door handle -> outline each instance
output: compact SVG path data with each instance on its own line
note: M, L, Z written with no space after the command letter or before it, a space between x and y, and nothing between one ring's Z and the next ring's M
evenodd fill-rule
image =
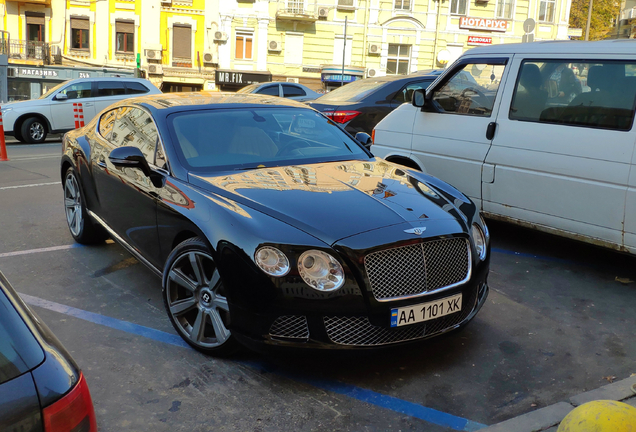
M107 168L107 165L104 159L100 159L97 163L97 165L103 168Z
M490 122L487 127L486 136L486 137L488 140L492 140L494 137L496 129L497 123L495 122Z
M93 105L93 103L83 103L84 106L88 107L92 107Z

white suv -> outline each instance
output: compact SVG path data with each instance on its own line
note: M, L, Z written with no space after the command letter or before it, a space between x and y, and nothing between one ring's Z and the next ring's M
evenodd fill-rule
M125 98L150 94L158 94L162 92L148 80L135 78L100 77L102 78L83 78L67 81L53 88L39 98L30 100L4 104L1 109L5 135L12 135L21 142L32 143L40 143L44 141L48 133L63 133L73 129L75 125L74 120L73 103L81 102L83 106L84 123L88 123L94 116L112 104Z

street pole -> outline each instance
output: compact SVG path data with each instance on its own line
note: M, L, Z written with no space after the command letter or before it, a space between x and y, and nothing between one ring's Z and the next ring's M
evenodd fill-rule
M344 84L344 72L345 66L346 52L346 48L347 28L347 18L349 18L345 16L344 36L343 41L343 58L342 67L341 82L341 86L345 85Z
M588 11L588 15L586 27L585 37L585 41L589 41L589 35L591 19L592 14L593 0L589 0Z

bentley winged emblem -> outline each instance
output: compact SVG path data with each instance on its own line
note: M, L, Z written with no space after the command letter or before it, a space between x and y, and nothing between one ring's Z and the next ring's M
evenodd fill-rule
M417 227L419 228L415 228L404 230L405 233L408 233L417 235L421 235L426 229L426 227Z

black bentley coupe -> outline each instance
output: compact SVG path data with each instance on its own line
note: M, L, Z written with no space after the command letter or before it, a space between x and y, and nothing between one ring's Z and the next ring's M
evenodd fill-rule
M218 355L232 353L238 345L360 349L414 342L459 328L475 317L488 294L489 232L475 205L459 191L434 177L377 158L330 119L303 104L274 97L201 92L150 96L124 100L108 108L84 127L64 135L61 170L66 216L71 234L79 243L95 243L110 236L162 278L164 304L174 328L193 348Z

